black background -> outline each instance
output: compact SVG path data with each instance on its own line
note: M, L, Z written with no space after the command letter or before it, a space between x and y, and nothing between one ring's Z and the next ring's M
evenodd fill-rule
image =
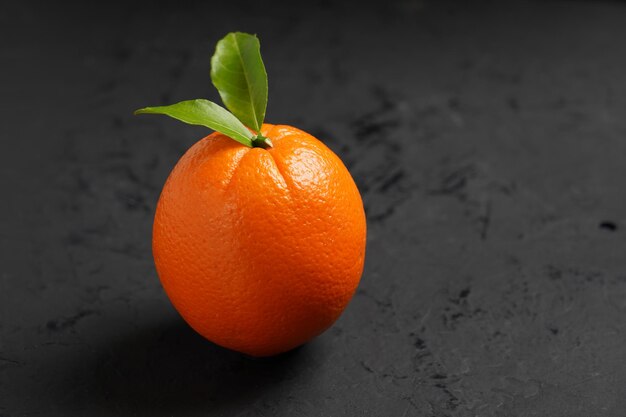
M626 408L626 259L624 255L626 228L626 3L605 1L455 2L391 0L374 3L295 2L281 6L265 2L71 3L3 3L0 7L0 137L0 416L229 416L623 416ZM318 136L344 159L361 190L368 215L368 246L365 273L353 301L335 326L306 346L274 359L252 360L212 345L185 326L164 296L153 266L150 249L152 215L163 182L177 160L207 130L156 117L132 117L133 109L201 97L219 100L209 80L209 60L216 41L233 29L258 33L271 83L267 122L293 124Z

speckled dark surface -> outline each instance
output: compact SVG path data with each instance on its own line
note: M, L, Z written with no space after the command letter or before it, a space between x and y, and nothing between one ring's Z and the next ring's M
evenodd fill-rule
M626 3L593 1L475 2L384 1L375 6L332 6L332 2L271 8L264 2L221 6L172 4L159 6L17 4L0 6L0 118L0 416L625 416L626 405ZM133 108L199 97L218 99L208 79L209 58L216 40L234 28L259 33L270 78L269 121L296 125L320 137L344 159L363 193L369 228L366 268L358 292L340 320L326 333L298 350L274 359L255 361L212 345L191 331L176 314L163 293L153 267L150 246L152 216L160 188L176 160L206 131L160 118L133 118Z

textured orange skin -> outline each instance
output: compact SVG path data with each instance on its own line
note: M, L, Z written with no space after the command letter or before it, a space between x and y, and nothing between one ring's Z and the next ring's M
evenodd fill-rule
M361 197L349 172L337 156L313 136L291 126L263 124L262 134L271 139L274 146L268 149L246 147L219 133L214 133L196 143L181 158L167 180L157 206L153 232L153 251L156 267L164 289L177 310L196 331L216 344L254 356L269 356L295 348L323 332L339 317L351 298L359 282L363 269L366 238L366 223Z

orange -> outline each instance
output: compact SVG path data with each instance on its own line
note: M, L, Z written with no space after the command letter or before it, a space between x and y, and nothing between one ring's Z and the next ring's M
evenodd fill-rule
M261 133L273 142L272 148L247 147L217 132L197 142L180 159L167 180L157 205L153 233L153 251L157 271L165 291L178 311L193 329L214 343L253 356L269 356L293 349L320 334L338 318L350 300L359 282L363 270L366 239L366 222L361 198L355 183L341 160L327 147L311 135L291 126L263 124Z

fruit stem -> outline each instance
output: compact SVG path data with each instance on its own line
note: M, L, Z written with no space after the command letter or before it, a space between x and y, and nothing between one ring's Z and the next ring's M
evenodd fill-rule
M265 137L260 133L259 132L256 138L252 140L252 146L255 147L259 147L265 149L272 147L273 147L273 145L272 141L268 138Z

